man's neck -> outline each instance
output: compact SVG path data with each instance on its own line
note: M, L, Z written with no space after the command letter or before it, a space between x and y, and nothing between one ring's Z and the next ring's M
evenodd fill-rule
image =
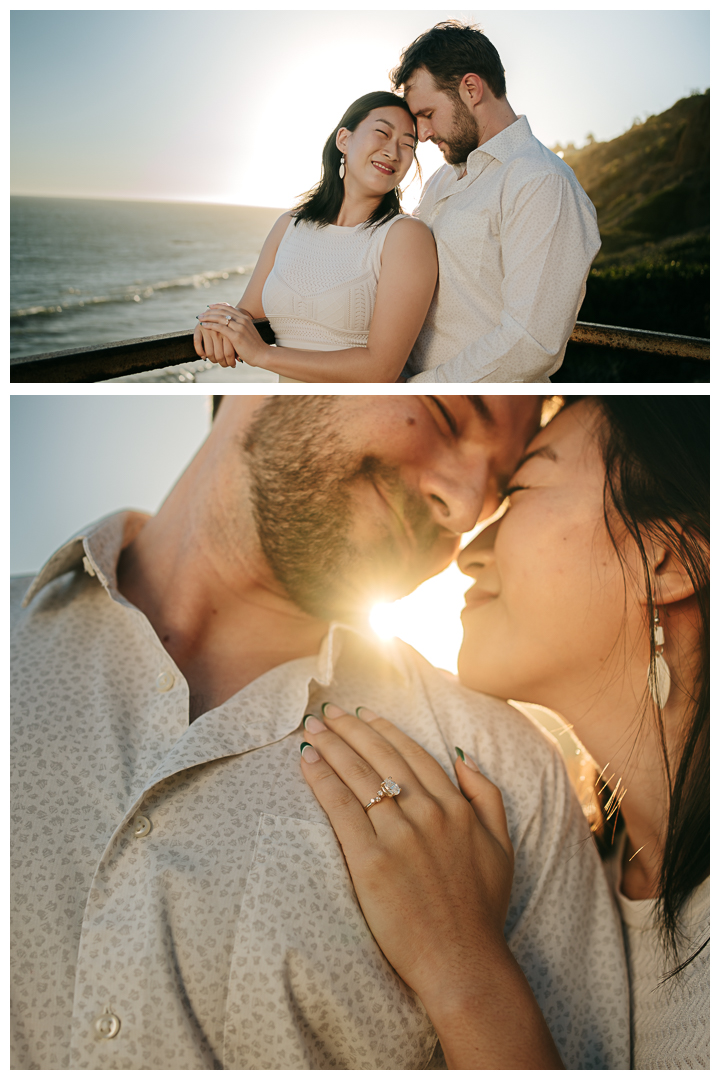
M147 616L161 643L188 681L192 705L191 719L223 703L263 673L289 660L316 654L327 629L327 622L305 614L291 601L274 578L262 554L256 535L248 502L243 499L242 491L221 491L220 463L211 457L206 468L200 454L198 467L194 462L154 519L150 519L134 540L123 550L118 567L118 590ZM232 519L218 515L218 508L233 506Z
M519 119L510 106L506 98L498 100L493 98L492 105L476 117L479 137L478 148L488 142L503 130L515 123ZM461 180L467 176L467 166L466 163L456 179Z

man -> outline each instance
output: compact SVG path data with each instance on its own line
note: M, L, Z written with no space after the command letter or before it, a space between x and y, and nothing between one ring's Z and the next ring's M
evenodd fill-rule
M375 596L395 597L443 567L456 553L460 534L497 507L508 477L539 420L539 397L224 397L210 436L154 518L131 511L103 520L63 546L30 586L13 633L13 1062L17 1068L419 1068L432 1061L437 1039L420 1004L385 961L362 918L337 841L299 770L303 715L329 701L375 708L399 723L452 772L450 748L461 744L503 790L516 856L507 934L569 1067L624 1067L628 1061L628 1015L621 936L604 876L558 754L508 705L465 690L402 644L383 646L357 626Z
M585 293L585 282L600 243L595 210L570 168L533 136L526 117L515 115L507 99L504 70L496 49L479 29L449 20L424 33L406 49L392 78L417 118L418 138L438 145L447 163L431 177L415 212L433 231L438 249L439 275L435 297L405 370L408 382L546 382L559 369Z

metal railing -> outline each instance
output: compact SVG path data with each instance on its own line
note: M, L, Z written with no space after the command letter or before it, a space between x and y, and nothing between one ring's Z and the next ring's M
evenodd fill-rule
M11 359L10 364L10 381L19 383L54 382L96 382L143 373L198 360L193 345L193 331L182 331L149 337ZM578 322L569 341L576 343L709 362L710 358L710 339L667 334L588 323ZM274 335L267 320L254 320L263 341L274 344Z

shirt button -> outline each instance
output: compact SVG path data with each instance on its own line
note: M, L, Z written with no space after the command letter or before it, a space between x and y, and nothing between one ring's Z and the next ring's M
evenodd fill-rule
M165 670L159 673L156 680L156 686L159 692L167 692L174 686L175 678L172 671Z
M120 1029L120 1019L106 1007L104 1013L95 1020L95 1029L100 1038L108 1040L114 1038L118 1033Z
M152 828L152 824L149 818L144 815L137 815L133 821L133 835L137 838L141 838L147 836L150 832Z

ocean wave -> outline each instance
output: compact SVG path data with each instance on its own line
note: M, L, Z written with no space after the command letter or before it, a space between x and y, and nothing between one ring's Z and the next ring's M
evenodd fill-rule
M248 276L255 266L239 266L227 269L182 276L172 279L141 286L136 285L124 287L106 296L95 296L83 295L79 289L67 289L68 293L73 294L70 299L63 299L61 303L33 306L11 310L10 319L39 315L49 315L96 305L109 304L141 303L160 291L188 289L206 289L219 280L227 280L235 276Z

